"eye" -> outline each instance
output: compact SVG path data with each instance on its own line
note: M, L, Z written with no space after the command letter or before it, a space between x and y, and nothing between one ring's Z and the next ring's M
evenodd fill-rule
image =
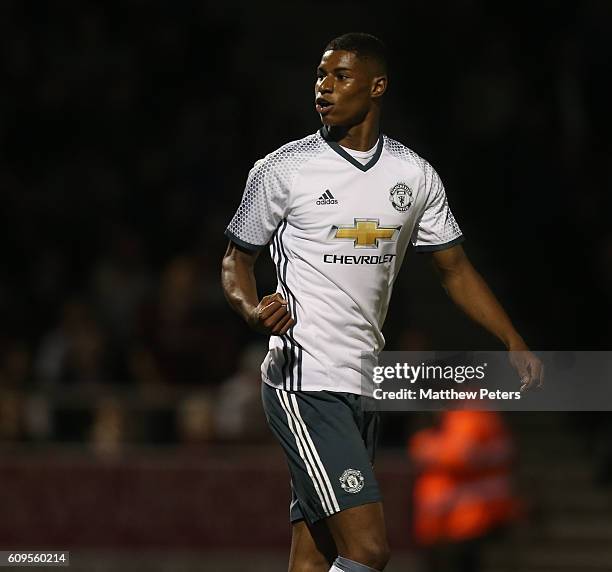
M342 80L348 79L348 76L347 76L343 74L338 74L337 77L337 79Z

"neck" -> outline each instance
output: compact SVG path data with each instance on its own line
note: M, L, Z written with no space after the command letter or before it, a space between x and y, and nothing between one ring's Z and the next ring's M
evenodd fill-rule
M324 126L327 138L334 141L347 148L357 151L367 151L373 147L378 140L380 127L378 114L368 114L364 120L360 123L351 127L335 126Z

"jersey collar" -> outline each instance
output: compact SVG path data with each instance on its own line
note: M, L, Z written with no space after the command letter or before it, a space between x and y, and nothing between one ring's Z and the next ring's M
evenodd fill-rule
M324 126L318 131L322 137L330 147L334 151L361 171L366 172L377 163L382 153L384 143L382 134L379 135L376 151L368 163L363 164L358 161L340 146L338 143L327 138L327 132Z

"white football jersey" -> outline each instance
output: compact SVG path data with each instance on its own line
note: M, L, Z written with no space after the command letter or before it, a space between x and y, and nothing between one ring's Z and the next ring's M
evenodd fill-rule
M429 163L400 143L381 134L374 156L364 166L337 143L325 140L322 131L302 139L289 143L255 163L249 174L242 201L226 231L226 236L242 248L256 250L268 245L277 271L279 291L288 302L288 308L296 323L286 335L270 337L269 351L262 365L263 380L270 385L288 390L318 391L325 390L361 394L362 355L370 356L368 369L374 364L385 343L382 331L393 285L410 241L418 252L445 249L462 241L462 234L450 210L441 180Z

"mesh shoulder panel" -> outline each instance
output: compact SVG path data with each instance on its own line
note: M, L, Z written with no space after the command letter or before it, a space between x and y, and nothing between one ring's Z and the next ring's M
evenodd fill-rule
M266 245L281 220L285 218L291 207L291 188L296 175L303 166L322 152L326 145L318 133L287 144L255 163L249 174L241 202L226 231L226 235L244 246L258 248Z
M413 151L399 142L385 136L385 148L389 154L416 166L422 171L424 178L424 183L427 194L425 210L420 218L412 240L416 250L425 251L439 250L460 242L462 238L462 232L450 209L443 184L439 176L433 167L428 162Z
M430 193L437 190L437 186L442 184L440 179L437 173L429 163L415 152L401 143L386 136L385 137L385 148L389 154L403 160L411 163L419 168L423 173L425 180L425 187Z

